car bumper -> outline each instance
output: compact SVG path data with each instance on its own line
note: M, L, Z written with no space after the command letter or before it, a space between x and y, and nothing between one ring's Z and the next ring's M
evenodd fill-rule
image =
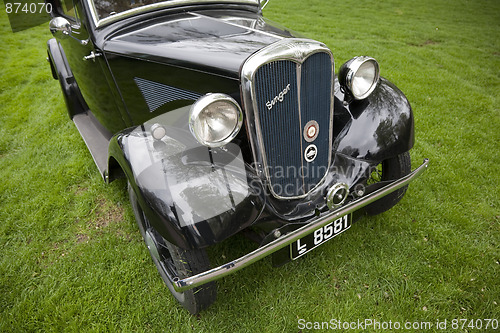
M168 276L176 291L182 292L218 279L235 272L285 247L303 237L326 225L340 217L354 212L387 195L407 185L413 180L422 174L428 166L429 159L425 159L422 165L406 176L399 179L365 196L350 202L339 208L324 215L302 227L279 238L243 256L225 264L195 275L181 279L177 277Z

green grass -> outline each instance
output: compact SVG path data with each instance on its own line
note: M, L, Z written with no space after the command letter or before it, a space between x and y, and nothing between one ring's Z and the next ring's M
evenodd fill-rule
M406 93L414 108L416 125L416 144L411 153L415 167L426 157L432 159L428 171L411 185L403 201L388 213L356 223L349 231L297 261L273 270L269 258L219 281L218 302L197 317L192 317L175 303L157 273L136 227L126 193L126 181L104 184L73 124L69 121L57 81L51 79L45 51L45 41L51 37L47 25L12 34L3 7L0 16L0 213L0 331L95 331L298 332L298 319L314 321L373 319L381 322L448 321L448 332L453 318L500 318L500 210L499 206L500 78L500 2L481 0L362 1L272 0L265 10L266 16L310 37L324 42L333 50L337 68L354 55L371 55L379 60L383 76L394 82ZM209 254L217 261L235 248L247 248L238 237L212 250Z

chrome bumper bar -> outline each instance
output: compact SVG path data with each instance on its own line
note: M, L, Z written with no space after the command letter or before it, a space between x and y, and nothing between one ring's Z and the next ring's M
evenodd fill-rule
M326 225L332 221L340 217L358 210L363 207L405 186L424 172L428 165L429 160L425 159L422 165L409 174L389 184L366 196L353 201L338 209L316 220L257 249L239 258L220 266L184 279L174 278L170 281L173 285L175 290L179 292L185 291L231 274L281 249L299 239L313 232L317 229Z

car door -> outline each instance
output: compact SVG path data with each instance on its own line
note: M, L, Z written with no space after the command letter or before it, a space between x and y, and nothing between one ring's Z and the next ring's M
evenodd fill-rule
M90 110L100 123L112 133L116 132L130 125L124 106L101 50L94 42L95 40L89 32L87 20L83 3L78 0L53 0L54 10L53 17L62 17L68 21L70 25L69 33L57 35L57 39L71 71Z

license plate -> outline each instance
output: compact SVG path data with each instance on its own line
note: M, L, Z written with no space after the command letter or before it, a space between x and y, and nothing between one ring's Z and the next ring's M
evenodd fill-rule
M350 228L351 224L351 214L349 214L339 218L332 222L316 230L312 233L290 244L290 248L291 258L294 260L300 257L315 248L338 235L344 231Z

